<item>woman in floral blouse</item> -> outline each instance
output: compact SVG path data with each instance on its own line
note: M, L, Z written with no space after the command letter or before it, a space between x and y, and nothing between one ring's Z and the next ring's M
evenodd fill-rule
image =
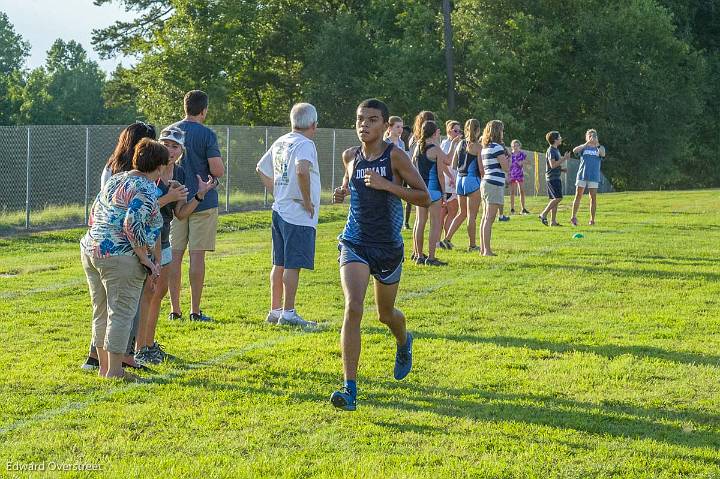
M88 231L81 241L81 256L89 287L93 308L93 345L97 348L100 365L99 373L100 377L135 379L130 373L125 374L122 367L122 359L125 352L139 300L145 280L150 274L150 281L155 281L159 273L158 238L163 222L157 203L156 182L160 175L162 167L168 163L169 156L168 151L163 145L146 137L137 144L133 158L133 170L112 176L103 187L92 207Z

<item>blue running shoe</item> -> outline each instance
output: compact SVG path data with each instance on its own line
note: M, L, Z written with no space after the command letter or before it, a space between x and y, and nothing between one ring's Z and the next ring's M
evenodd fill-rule
M405 345L397 348L394 372L394 378L397 380L402 380L410 373L412 366L412 348L413 338L412 334L408 332L407 335L407 339Z
M355 411L357 405L356 398L352 395L347 387L343 387L341 390L333 392L330 399L331 402L334 407L340 409L347 411Z

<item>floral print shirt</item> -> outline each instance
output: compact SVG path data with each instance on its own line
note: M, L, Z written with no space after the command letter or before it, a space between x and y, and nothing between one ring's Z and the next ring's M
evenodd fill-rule
M164 222L157 204L157 188L155 183L142 176L131 175L128 171L114 175L109 179L95 199L89 217L89 230L81 241L81 248L84 253L95 258L124 255L129 256L134 254L133 247L153 247L160 234Z

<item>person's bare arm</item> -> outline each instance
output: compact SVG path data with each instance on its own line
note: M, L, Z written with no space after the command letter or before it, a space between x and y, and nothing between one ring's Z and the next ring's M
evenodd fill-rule
M498 162L499 162L502 169L505 173L509 173L510 162L507 154L504 154L497 157Z
M604 146L598 146L599 156L603 158L606 156L606 151Z
M346 150L342 153L342 158L345 169L342 184L334 190L333 197L333 203L343 203L345 197L350 194L349 185L350 172L349 169L357 149L357 146Z
M572 151L573 151L573 154L580 154L587 146L588 148L588 142L585 142L584 144L576 146Z
M570 152L566 152L565 155L562 156L560 160L555 160L551 158L550 161L551 168L556 168L560 166L565 162L570 159Z
M208 159L209 169L210 173L213 177L218 178L224 176L225 170L222 158L220 157L213 157Z
M182 201L177 204L174 210L174 214L178 219L183 220L190 216L190 214L194 212L200 202L194 197L188 202ZM202 181L199 175L196 175L198 180L198 191L196 195L202 200L208 192L216 187L217 183L211 174L207 181Z
M453 153L452 158L451 166L453 169L457 169L459 161L459 155L461 150L460 148L456 148ZM466 143L465 148L467 148L467 144Z
M274 179L264 174L259 167L258 168L257 166L256 171L261 180L261 181L266 189L272 194L274 190Z
M311 161L307 160L299 160L296 164L296 174L298 178L298 183L302 199L302 203L304 208L311 218L314 216L314 206L312 203L310 187L310 173Z
M412 204L423 207L429 207L431 203L430 195L422 178L417 170L408 159L406 156L394 148L391 153L391 160L393 169L393 173L399 177L398 182L392 182L381 176L372 170L368 169L365 176L365 183L368 187L380 190L384 190ZM408 188L402 186L403 181L407 184Z
M158 199L157 203L159 208L161 208L170 203L176 202L187 198L188 189L185 186L177 182L171 182L170 187L167 193Z
M444 153L440 148L436 148L432 150L431 155L434 151L434 154L436 165L438 180L440 186L440 190L443 195L442 199L444 200L444 192L445 182L444 180L445 176L449 176L448 165L447 161L441 160L442 156L448 157ZM433 159L432 156L428 156L429 159Z

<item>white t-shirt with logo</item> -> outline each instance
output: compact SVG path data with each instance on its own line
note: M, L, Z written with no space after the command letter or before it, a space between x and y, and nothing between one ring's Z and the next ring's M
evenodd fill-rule
M290 132L277 139L272 146L263 156L258 163L258 169L267 176L273 178L274 185L272 209L277 212L284 221L293 225L317 227L319 211L321 186L316 146L312 140L297 132ZM310 195L311 201L314 206L314 213L312 219L304 207L296 170L297 165L303 160L310 162Z

